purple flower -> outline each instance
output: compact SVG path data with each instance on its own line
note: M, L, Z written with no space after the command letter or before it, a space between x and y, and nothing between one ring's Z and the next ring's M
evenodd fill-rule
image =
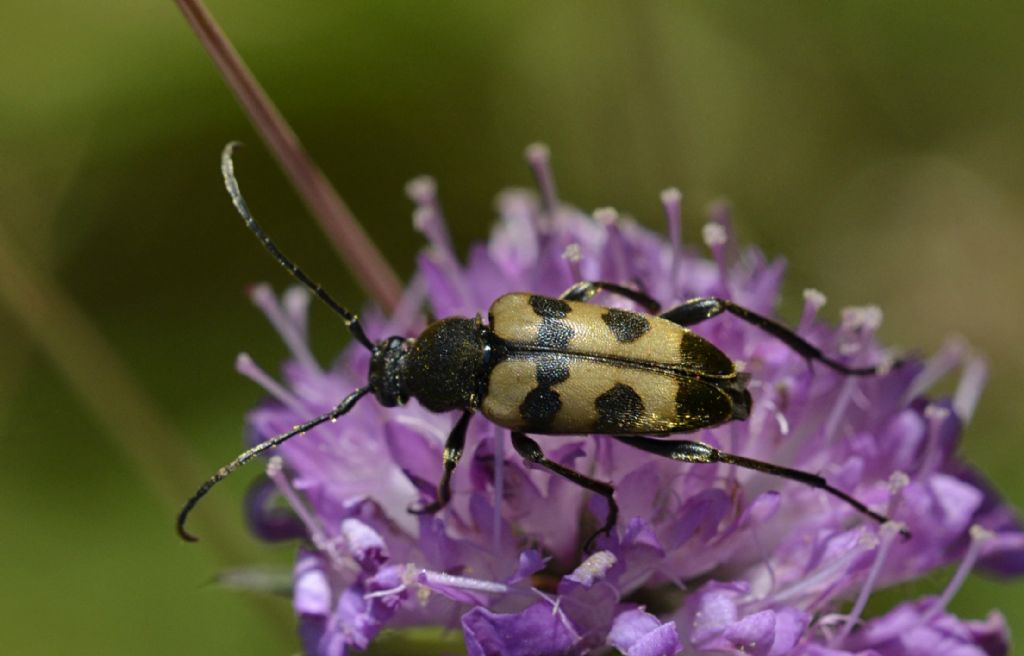
M728 465L685 464L659 459L602 436L539 437L549 459L616 484L619 521L588 556L580 547L609 512L605 500L545 471L526 466L511 450L508 431L475 416L469 426L465 454L452 479L453 501L435 517L409 514L410 502L432 498L441 472L442 446L457 416L430 413L416 403L387 409L367 399L337 422L323 425L283 445L268 467L269 478L295 514L290 521L269 503L265 488L252 494L251 515L257 535L277 539L302 533L305 543L296 562L294 599L305 647L310 654L343 654L366 647L382 628L418 625L462 626L469 654L554 654L620 651L631 656L684 653L809 654L1001 654L1007 651L1008 632L998 611L982 622L957 619L946 606L974 566L1008 575L1024 572L1024 533L1014 514L955 452L964 424L970 420L985 377L984 363L955 342L927 361L911 360L879 377L846 377L807 362L781 342L749 324L724 316L695 327L750 373L753 410L749 419L698 432L694 438L737 454L815 473L894 520L878 527L837 499L809 486ZM587 215L559 201L543 147L527 150L542 195L510 190L498 196L498 220L487 242L473 245L464 264L452 249L432 180L411 182L415 225L429 240L401 305L390 319L370 308L362 319L369 336L416 335L425 327L424 308L434 317L486 315L489 303L508 290L557 295L579 280L599 280L640 287L668 308L697 296L723 296L771 317L785 266L735 242L726 207L715 207L703 233L711 257L680 243L680 193L664 192L669 241L608 208ZM367 381L368 353L352 345L329 368L318 364L306 344L307 295L293 289L279 301L262 285L251 292L292 352L279 383L242 355L237 368L268 390L269 399L247 416L251 440L263 440L332 408L344 396ZM838 329L817 318L826 297L809 289L796 331L825 352L856 367L891 361L893 356L874 340L882 312L872 307L845 309ZM940 597L908 600L879 617L862 616L873 590L924 575L953 562L959 569ZM964 370L952 398L929 399L927 389L958 366ZM897 535L903 525L914 534L908 542ZM614 297L600 302L630 308Z

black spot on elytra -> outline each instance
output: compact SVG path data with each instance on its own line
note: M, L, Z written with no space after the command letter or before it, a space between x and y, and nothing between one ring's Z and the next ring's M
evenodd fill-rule
M559 383L563 382L569 378L569 357L562 354L544 354L536 356L536 380L539 388L550 387Z
M538 343L545 347L558 350L566 349L574 334L572 327L564 321L545 317L541 321L538 331Z
M571 306L566 302L541 296L531 295L528 302L537 316L542 317L538 330L538 343L545 347L558 350L566 348L573 336L574 332L571 326L563 320L571 310Z
M569 357L563 354L551 353L537 355L534 360L536 367L536 387L528 393L519 409L520 414L526 423L526 429L542 430L550 425L561 408L561 400L558 392L550 388L569 379Z
M519 408L520 414L526 423L528 429L538 430L542 429L550 424L561 407L560 395L555 391L546 387L538 387L529 392Z
M551 424L562 405L559 394L550 387L569 379L569 357L560 353L550 353L536 356L536 387L529 392L519 408L520 414L526 424L527 429L542 430ZM573 327L563 319L571 312L571 306L565 301L532 295L529 299L529 303L534 312L540 319L537 338L538 345L557 351L566 349L574 334Z
M650 330L650 324L646 318L639 314L616 309L610 309L602 315L602 319L620 343L629 343L635 341Z
M529 304L537 315L543 318L558 319L564 318L571 310L570 305L564 301L535 295L531 295L529 299Z
M619 432L627 432L637 425L644 412L644 405L642 399L632 387L619 383L595 399L595 408L598 414L597 431L612 433Z

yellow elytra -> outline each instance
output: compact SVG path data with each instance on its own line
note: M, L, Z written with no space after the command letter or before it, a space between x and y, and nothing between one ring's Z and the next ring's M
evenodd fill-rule
M544 434L613 433L628 435L686 432L745 417L750 408L742 374L738 374L732 361L712 344L687 329L659 317L575 301L562 300L524 293L511 293L497 299L489 310L489 327L504 344L504 359L494 364L481 405L482 413L494 422L512 429Z

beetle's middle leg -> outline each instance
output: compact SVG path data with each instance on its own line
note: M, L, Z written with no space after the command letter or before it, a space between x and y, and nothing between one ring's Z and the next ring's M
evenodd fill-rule
M538 443L522 432L512 431L512 438L513 446L524 460L542 466L582 487L605 497L609 506L608 516L603 526L588 539L584 546L584 551L589 551L594 539L602 533L609 534L617 522L618 514L618 507L613 497L614 488L611 484L593 479L549 459L544 454Z
M444 471L437 492L437 496L434 502L423 505L411 505L408 510L414 514L431 514L435 513L445 506L450 500L451 495L450 486L451 477L463 453L466 433L469 421L472 413L467 411L463 413L455 425L446 441L443 453Z
M817 361L841 373L848 375L874 375L880 373L880 367L851 367L828 357L819 349L802 338L791 329L775 321L725 299L710 297L693 299L660 315L661 317L681 326L691 326L712 318L724 312L728 312L772 335L784 343L797 353L810 361Z
M794 480L827 492L843 501L861 513L880 523L888 522L889 518L871 510L866 505L844 492L828 484L824 477L804 471L781 466L720 451L704 443L687 440L674 440L658 439L641 436L615 435L614 438L624 443L656 455L682 462L695 463L723 463L763 472L773 475ZM911 534L902 528L901 532L906 538Z
M624 297L643 307L652 314L657 314L661 307L659 303L645 293L612 283L593 281L582 281L575 284L558 297L562 300L581 301L587 301L600 291L604 291Z

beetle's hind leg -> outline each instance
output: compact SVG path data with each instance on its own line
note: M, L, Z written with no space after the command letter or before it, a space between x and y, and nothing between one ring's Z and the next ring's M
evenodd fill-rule
M588 552L597 536L601 534L609 534L617 522L618 514L618 507L613 497L614 487L610 484L590 478L585 475L551 460L546 457L538 443L522 432L512 431L512 438L513 446L524 460L542 466L580 486L605 497L609 506L608 515L604 525L589 538L584 545L584 551Z
M438 486L437 496L434 502L427 504L413 504L407 509L411 514L434 514L448 504L451 497L450 483L452 475L463 453L466 433L472 412L464 412L453 428L446 441L443 454L444 469L441 480Z
M643 307L651 314L657 314L661 307L659 303L645 293L612 283L593 281L582 281L575 284L563 293L559 298L565 300L586 302L601 290L624 297Z
M797 481L822 490L838 498L861 513L880 523L888 522L889 518L870 509L863 503L846 493L828 484L825 478L814 474L724 452L700 442L685 440L665 440L646 437L617 435L613 437L626 444L653 454L682 462L695 463L726 463ZM910 533L904 528L899 531L906 538L910 538Z
M728 312L774 336L809 361L817 361L836 371L848 375L874 375L882 372L881 367L851 367L828 357L822 351L799 336L791 329L779 323L725 299L710 297L693 299L660 315L663 318L684 327L691 326L712 318L724 312Z

